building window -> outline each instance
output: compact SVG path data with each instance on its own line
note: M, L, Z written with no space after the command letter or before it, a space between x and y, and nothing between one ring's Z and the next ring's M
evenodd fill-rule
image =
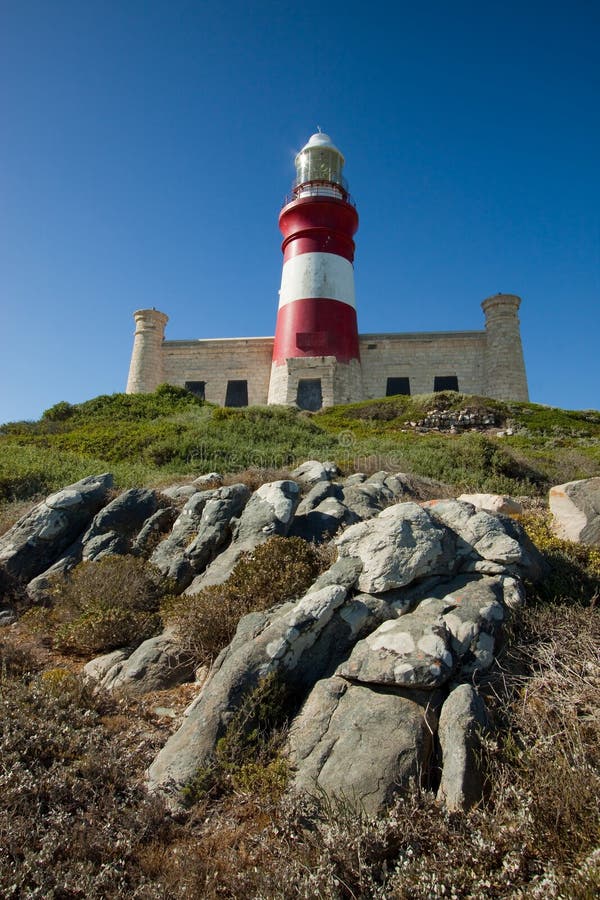
M298 383L297 394L297 406L301 409L312 411L320 410L322 406L322 388L320 379L300 379Z
M434 392L445 391L449 390L458 391L458 381L457 376L434 376Z
M185 389L192 393L201 400L205 400L205 390L206 382L202 381L186 381L184 385Z
M230 407L244 407L248 405L248 385L247 380L229 380L227 383L225 406Z
M410 381L408 377L391 377L387 379L386 392L386 396L400 395L410 395Z

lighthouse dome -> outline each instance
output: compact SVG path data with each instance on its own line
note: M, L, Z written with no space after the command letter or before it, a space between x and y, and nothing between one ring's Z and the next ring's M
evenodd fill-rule
M322 132L317 132L311 136L295 158L296 174L295 186L296 196L299 196L297 189L301 187L301 196L306 194L306 184L332 185L334 196L341 196L341 189L345 190L344 180L342 176L342 169L345 161L343 155L333 143L329 135ZM331 193L331 188L327 188L327 193ZM319 193L324 192L321 187Z

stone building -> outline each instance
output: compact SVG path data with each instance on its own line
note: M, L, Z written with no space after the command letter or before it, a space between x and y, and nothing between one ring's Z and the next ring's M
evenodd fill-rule
M511 294L498 294L482 301L486 328L474 331L358 334L353 278L354 236L359 219L342 174L344 158L326 134L314 134L296 157L296 177L291 198L284 206L279 217L284 258L278 315L274 337L254 337L165 341L164 336L168 315L154 309L136 310L134 343L127 388L128 393L150 392L163 382L185 387L209 401L228 406L278 403L317 411L320 407L397 394L417 394L449 389L501 399L528 400L528 393L518 317L520 298Z

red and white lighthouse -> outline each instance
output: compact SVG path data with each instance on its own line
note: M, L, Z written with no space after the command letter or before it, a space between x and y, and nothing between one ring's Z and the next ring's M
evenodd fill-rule
M313 135L295 158L296 176L291 197L285 204L279 216L279 226L284 238L282 245L284 259L268 403L296 404L302 408L313 409L357 399L362 394L353 264L355 247L353 237L358 227L358 214L349 196L342 172L344 157L325 133Z

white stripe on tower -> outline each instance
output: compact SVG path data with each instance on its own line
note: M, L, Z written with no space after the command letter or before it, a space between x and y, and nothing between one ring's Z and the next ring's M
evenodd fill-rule
M325 298L342 302L355 309L354 273L352 264L342 256L325 252L302 253L287 260L283 266L279 305L280 310L284 305L301 299Z

